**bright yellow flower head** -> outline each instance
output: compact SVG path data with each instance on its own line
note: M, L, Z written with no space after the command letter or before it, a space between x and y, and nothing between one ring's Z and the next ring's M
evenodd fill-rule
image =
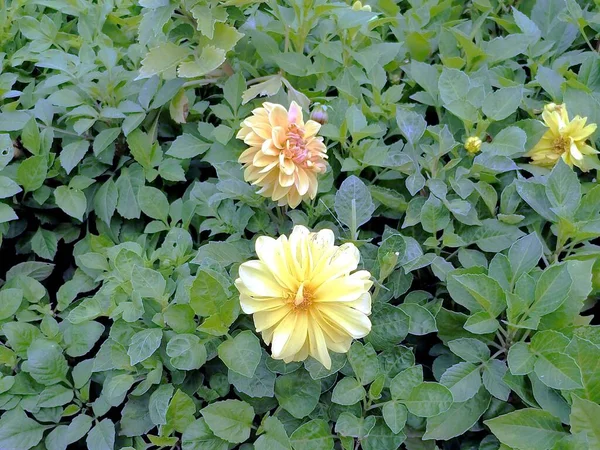
M476 136L470 136L465 142L464 147L469 153L474 154L479 152L481 147L482 142L480 138Z
M289 237L281 235L278 239L262 236L256 240L256 251L259 259L243 263L239 269L239 277L235 283L239 291L242 310L253 317L257 332L261 332L265 342L271 345L272 357L287 362L304 360L310 355L329 369L331 361L328 350L340 353L347 352L353 340L366 336L371 331L371 323L368 317L371 311L371 298L369 291L372 285L369 272L364 270L356 271L360 257L358 249L351 243L335 246L333 231L326 229L315 233L302 226L296 226Z
M303 121L302 110L296 102L292 102L288 111L281 105L264 102L263 107L253 110L253 115L243 121L241 129L236 137L243 140L250 147L242 153L238 160L245 166L244 179L262 188L257 192L266 197L270 197L280 205L288 205L293 208L299 205L303 199L314 199L317 193L318 184L317 175L326 171L326 148L321 137L316 137L321 125L313 120Z
M587 171L594 167L598 166L598 159L594 155L599 153L590 146L586 144L586 140L595 132L597 125L592 123L586 126L587 118L576 116L570 121L565 104L558 105L551 103L545 106L542 117L548 129L539 141L526 155L532 158L532 164L548 167L553 167L560 157L571 167L576 166L582 170Z

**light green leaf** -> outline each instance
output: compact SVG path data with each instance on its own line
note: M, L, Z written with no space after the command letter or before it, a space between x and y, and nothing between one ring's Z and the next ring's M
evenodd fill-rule
M115 442L115 428L113 422L109 419L104 419L92 428L87 436L86 441L89 450L113 450Z
M183 46L179 46L170 42L165 42L151 50L142 61L142 64L138 78L141 79L146 78L150 78L151 76L164 73L164 77L168 79L174 77L176 68L178 64L189 56L190 50Z
M233 338L222 343L218 348L218 353L219 357L229 369L234 371L246 377L252 377L261 359L261 351L259 339L250 331L243 331Z
M321 382L313 380L305 370L297 370L297 371L278 377L275 384L275 395L281 407L287 411L293 416L300 419L305 417L313 411L319 400L321 392Z
M567 434L563 429L561 422L551 414L545 411L530 408L526 408L509 413L484 422L491 430L494 435L504 444L512 448L527 450L545 450L550 448Z
M142 211L148 216L154 219L160 220L166 223L168 221L169 203L165 194L156 188L149 186L142 186L138 193L138 203Z
M16 173L16 182L20 184L25 190L30 192L36 190L42 186L47 175L48 168L47 156L32 156L23 161L19 166Z
M481 374L480 367L470 362L461 362L450 367L445 371L440 379L440 383L449 389L455 402L463 402L471 398L478 393L481 383Z
M226 400L211 404L202 409L200 412L208 426L215 435L231 443L241 443L249 439L252 423L255 415L254 410L248 403L237 400Z
M600 448L600 405L577 396L573 396L573 402L570 417L571 433L582 433L586 434L591 448Z
M69 174L81 161L87 152L89 148L89 141L85 140L79 140L64 146L60 154L60 159L61 165L65 170Z
M453 402L452 392L444 386L438 383L429 382L425 382L413 388L407 400L402 401L411 413L419 417L431 417L436 416L448 410Z
M21 408L5 412L0 420L0 449L5 450L11 450L18 449L27 450L37 445L42 439L44 431L47 427L42 425L31 419L25 414Z
M135 333L131 338L127 353L130 358L130 362L132 366L149 358L159 347L162 339L162 330L159 328L149 328Z
M488 408L492 397L487 393L485 389L481 388L475 396L463 403L455 403L445 412L437 416L428 419L426 431L422 438L426 441L431 439L447 441L454 437L459 436L466 432L477 423L479 419Z
M290 441L294 450L333 450L334 446L334 442L330 428L327 422L321 419L314 419L300 426L291 434Z
M352 405L357 403L365 398L366 392L363 386L355 378L349 377L345 377L337 383L333 390L331 400L334 403L342 405Z
M54 193L56 204L68 215L82 221L87 208L87 200L85 195L80 189L73 189L67 186L60 186L55 189Z
M189 424L183 433L181 440L182 450L227 450L229 446L228 442L220 438L215 436L208 426L203 418L201 418Z
M513 86L509 87L501 88L492 93L487 95L483 103L483 111L485 115L494 120L499 121L505 119L516 111L521 102L523 94L523 86Z

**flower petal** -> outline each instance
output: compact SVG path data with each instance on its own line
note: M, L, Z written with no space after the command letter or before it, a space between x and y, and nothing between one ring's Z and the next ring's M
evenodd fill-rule
M245 287L253 296L279 298L284 297L286 293L284 288L279 284L277 280L270 271L267 265L262 262L257 260L242 263L239 268L239 276Z
M369 319L365 314L361 312L341 304L334 305L325 303L318 303L318 310L332 323L340 327L349 335L356 339L364 337L371 331L371 323Z

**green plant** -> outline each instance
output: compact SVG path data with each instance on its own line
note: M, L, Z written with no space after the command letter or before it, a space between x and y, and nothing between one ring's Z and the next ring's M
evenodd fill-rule
M588 0L374 1L368 5L319 0L139 1L4 0L0 4L0 232L2 247L0 301L0 449L143 449L152 447L191 450L240 448L245 449L455 449L592 450L600 448L597 420L600 410L600 329L594 316L600 284L600 190L595 169L585 173L559 160L551 169L533 165L526 155L548 130L539 117L547 103L564 104L571 118L578 115L600 125L599 4ZM373 274L371 332L343 353L332 353L328 370L313 358L285 363L272 357L250 316L242 312L236 282L240 265L255 258L256 237L289 235L294 226L333 230L337 245L350 242L360 250L361 267ZM236 137L242 122L265 101L289 107L293 101L324 124L319 131L327 148L327 172L319 174L317 195L293 209L264 198L245 180L239 156L248 146ZM594 150L600 142L597 130L587 142Z

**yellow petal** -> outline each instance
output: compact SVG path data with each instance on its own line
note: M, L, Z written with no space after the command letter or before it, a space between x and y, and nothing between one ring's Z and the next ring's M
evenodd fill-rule
M261 236L256 239L255 248L258 258L268 267L270 272L280 285L286 288L291 292L297 290L299 282L295 278L288 268L284 253L282 247L282 242L266 236Z
M309 354L323 365L328 371L331 367L331 359L329 354L326 340L323 332L314 319L308 327L309 345Z
M371 331L371 323L366 315L342 304L338 304L318 303L317 306L320 312L330 320L341 328L351 336L356 339L366 336Z
M244 290L244 287L238 284L236 279L236 286L240 292L240 305L245 314L252 314L261 311L271 311L279 308L285 304L285 300L281 298L259 298L253 297L247 294L248 291Z
M257 260L245 262L239 266L239 276L245 287L253 296L266 297L271 297L276 298L285 296L285 290L272 275L267 265Z
M266 311L262 311L254 313L253 317L256 329L257 332L261 332L267 329L275 326L282 320L290 313L292 309L288 305L284 305L272 310Z
M280 127L284 129L288 129L288 113L284 107L280 105L274 105L273 109L269 112L269 121L272 127Z

